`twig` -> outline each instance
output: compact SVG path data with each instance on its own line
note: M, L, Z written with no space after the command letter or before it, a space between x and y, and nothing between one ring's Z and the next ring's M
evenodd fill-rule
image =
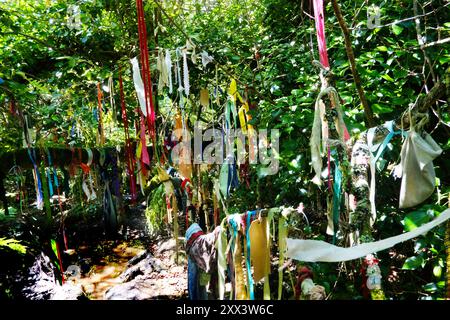
M375 126L375 122L372 110L367 101L364 90L361 84L361 80L358 72L356 68L356 64L354 54L351 43L350 37L349 30L341 12L340 7L336 0L332 0L332 5L340 26L343 32L344 36L345 46L348 59L351 67L351 71L353 76L355 85L357 89L360 99L364 109L366 124L369 128Z
M385 24L385 25L376 26L376 28L381 28L386 27L408 21L416 19L416 18L420 18L425 17L429 15L434 14L439 11L445 8L450 5L450 2L437 9L424 14L419 15L411 17L406 18L401 20L397 20L393 22ZM361 27L352 27L354 28L350 28L349 30L359 29Z
M437 80L433 70L431 62L423 46L425 43L423 39L422 34L419 18L416 18L415 21L417 35L417 39L423 53L424 59L428 65L429 66L432 77L434 84ZM417 7L417 0L413 0L413 7L414 13L417 17L418 14Z
M444 44L450 42L450 38L446 38L444 39L443 39L436 41L425 44L423 44L420 48L422 49L438 45Z

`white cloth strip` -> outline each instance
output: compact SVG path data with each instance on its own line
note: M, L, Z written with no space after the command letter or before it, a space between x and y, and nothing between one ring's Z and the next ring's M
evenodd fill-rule
M347 261L360 258L372 253L390 248L399 243L409 240L418 236L424 234L433 228L441 224L450 218L450 209L447 209L432 221L406 233L374 242L365 243L352 247L347 248L339 247L323 241L311 240L303 240L287 238L287 252L286 257L305 262L336 262Z
M144 86L140 72L140 71L137 58L135 57L130 60L131 64L132 64L133 76L133 80L136 92L137 92L138 99L141 110L145 117L146 116L147 116L146 104Z

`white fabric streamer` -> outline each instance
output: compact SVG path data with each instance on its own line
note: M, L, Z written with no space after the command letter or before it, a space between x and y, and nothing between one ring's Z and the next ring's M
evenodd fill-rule
M168 75L169 84L168 82L169 90L169 94L172 94L173 90L172 75L172 65L170 51L167 49L166 48L165 62Z
M185 50L183 50L183 72L184 88L185 94L187 98L189 95L190 84L189 83L189 75L187 59L187 51Z
M141 110L145 117L146 116L147 116L146 104L145 99L145 94L144 85L141 76L138 61L136 57L130 60L131 64L132 64L133 76L133 80L139 103Z
M202 51L201 54L201 58L203 67L206 67L208 63L214 62L213 61L213 57L210 56L206 51Z
M450 218L450 209L447 209L432 221L406 233L374 242L365 243L352 247L347 248L339 247L323 241L311 240L303 240L287 238L287 251L286 256L293 259L306 262L336 262L347 261L360 258L372 253L387 249L392 247L399 243L409 240L418 236L424 234L433 228L441 224Z
M176 62L177 74L176 72L177 77L176 77L178 85L178 91L181 92L185 89L183 88L182 83L181 76L180 63L180 59L181 53L180 48L177 48L176 51Z

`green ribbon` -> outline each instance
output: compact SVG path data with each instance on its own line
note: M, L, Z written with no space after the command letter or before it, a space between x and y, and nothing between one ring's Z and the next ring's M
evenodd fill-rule
M334 181L333 186L333 206L332 210L333 216L333 242L331 243L335 244L336 242L337 232L339 223L340 207L341 203L342 177L342 173L339 167L339 161L337 157L336 156L335 163Z

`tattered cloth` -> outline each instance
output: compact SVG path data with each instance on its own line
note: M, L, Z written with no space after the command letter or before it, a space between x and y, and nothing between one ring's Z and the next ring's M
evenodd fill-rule
M216 268L217 264L217 251L215 245L217 239L220 231L220 226L216 227L216 228L212 233L204 234L200 227L196 222L190 226L186 232L186 252L189 256L197 265L201 269L205 272L209 273Z

